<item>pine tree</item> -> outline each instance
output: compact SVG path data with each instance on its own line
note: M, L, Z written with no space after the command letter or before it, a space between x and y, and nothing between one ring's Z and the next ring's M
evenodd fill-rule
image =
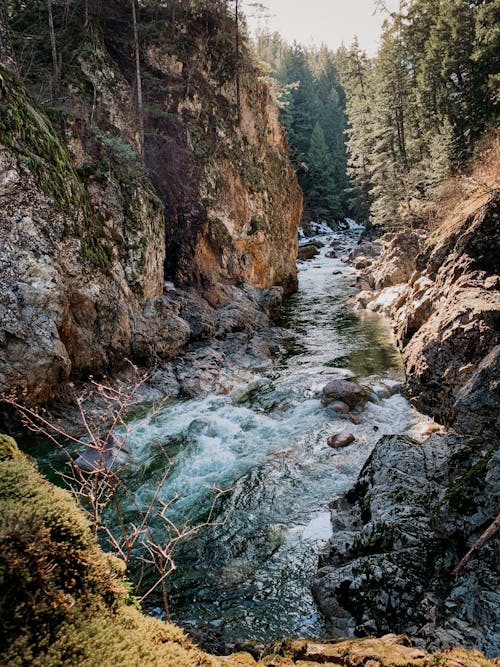
M337 54L340 69L342 85L345 91L346 99L347 128L346 133L348 164L347 170L351 185L347 193L349 206L354 216L361 221L367 221L372 199L371 162L374 140L372 111L373 99L372 79L373 75L371 64L366 55L360 48L356 38L349 50L340 49Z

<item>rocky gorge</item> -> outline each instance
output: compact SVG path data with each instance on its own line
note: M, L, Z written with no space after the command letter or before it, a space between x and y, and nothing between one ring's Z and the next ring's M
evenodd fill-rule
M11 37L0 6L0 423L18 439L0 434L0 662L9 667L201 666L494 667L500 646L499 542L500 482L499 429L499 193L497 176L487 182L478 171L454 182L455 200L444 210L380 231L348 220L302 220L302 197L275 99L276 83L256 60L239 24L238 3L212 0L65 2L5 4L13 20ZM323 175L302 163L297 170L312 194ZM316 164L324 164L320 126L315 128ZM19 70L5 37L15 40ZM39 40L40 16L49 32Z

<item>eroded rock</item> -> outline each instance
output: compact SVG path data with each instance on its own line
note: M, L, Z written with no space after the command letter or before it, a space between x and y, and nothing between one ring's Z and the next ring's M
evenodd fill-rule
M338 379L330 381L323 389L321 399L322 404L326 406L339 401L343 402L351 408L364 408L369 397L368 391L362 386L350 381Z

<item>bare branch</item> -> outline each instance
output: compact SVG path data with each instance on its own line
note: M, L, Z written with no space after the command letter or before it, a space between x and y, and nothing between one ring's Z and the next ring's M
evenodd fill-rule
M500 527L500 513L489 527L485 530L472 547L462 559L452 572L452 576L458 576L472 558L482 547L497 531Z

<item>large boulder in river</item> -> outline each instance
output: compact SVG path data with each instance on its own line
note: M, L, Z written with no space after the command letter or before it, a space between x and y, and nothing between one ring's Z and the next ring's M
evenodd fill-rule
M298 251L298 260L308 260L312 259L319 254L319 249L317 243L309 243L299 246Z
M364 387L354 382L340 379L336 379L329 382L322 390L321 402L325 406L338 401L341 401L346 404L351 408L364 408L365 405L369 398L369 393Z

